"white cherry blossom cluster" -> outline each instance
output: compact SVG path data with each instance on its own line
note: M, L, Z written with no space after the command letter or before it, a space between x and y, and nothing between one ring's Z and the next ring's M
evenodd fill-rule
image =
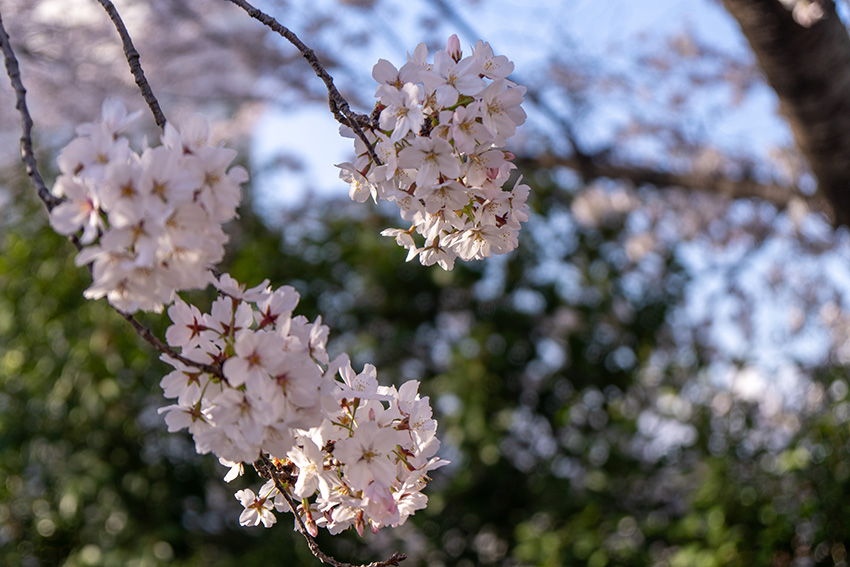
M363 141L355 137L357 157L353 163L342 163L340 177L350 184L350 197L363 203L368 199L394 201L399 208L403 219L412 223L408 229L386 229L381 234L394 237L399 244L408 250L408 261L418 256L423 265L437 264L449 271L456 259L471 260L509 252L516 247L520 223L528 220L527 196L530 188L518 181L510 191L502 188L515 166L509 161L514 155L502 149L527 116L520 106L526 89L507 79L514 66L505 56L495 56L489 44L481 41L475 45L470 56L463 57L457 36L451 36L445 50L438 51L429 63L427 46L420 43L400 70L382 58L373 68L373 77L380 84L376 92L379 129L364 132L381 163L376 162Z
M274 524L273 509L284 510L292 501L306 529L315 535L320 525L335 533L352 526L359 531L399 525L428 502L423 494L428 472L447 463L435 456L440 444L428 399L418 396L418 382L408 382L399 388L379 386L373 365L356 374L345 354L331 361L326 349L329 330L319 319L311 323L304 316L292 316L300 295L289 285L273 290L266 281L248 290L227 274L213 278L210 268L221 259L226 238L220 226L234 217L247 171L230 165L236 152L208 145L209 127L203 118L193 118L180 130L166 124L161 145L135 153L123 133L135 118L119 102L105 101L101 122L78 127L78 136L62 150L58 160L61 173L52 192L63 201L51 211L51 225L62 234L77 235L82 248L77 264L91 264L95 283L85 292L88 298L106 297L116 308L126 311L167 309L172 322L164 337L169 346L162 358L175 368L160 381L166 397L176 402L161 409L170 433L188 428L199 454L213 453L232 469L225 478L228 482L240 474L244 463L268 462L278 471L256 494L248 488L235 493L245 509L239 518L242 525ZM204 287L212 282L220 293L207 314L177 297L177 290Z
M80 234L79 241L83 248L76 260L78 265L92 264L93 282L84 294L91 299L106 297L113 306L128 313L141 310L159 311L174 298L176 290L207 287L210 279L208 270L222 259L227 238L221 225L233 218L241 196L240 184L248 180L244 167L229 167L236 155L235 150L209 145L209 125L201 116L192 117L178 130L169 123L165 127L161 146L144 148L140 154L131 149L128 139L122 135L139 113L128 114L121 102L106 99L103 106L101 122L79 126L76 137L59 153L58 164L61 172L51 192L65 200L50 213L51 226L62 235Z
M167 398L176 398L176 403L160 409L171 432L187 428L193 436L198 453L212 452L233 469L224 479L231 480L241 472L243 462L252 463L265 454L289 478L285 491L300 504L298 510L304 524L314 535L322 525L335 534L353 525L362 534L366 526L374 530L403 523L411 513L426 506L427 499L422 493L429 471L447 463L435 457L439 444L428 398L418 396L418 381L408 382L399 388L378 386L375 367L368 365L357 375L344 354L331 361L325 349L329 330L319 319L312 323L302 316L292 316L300 296L289 285L273 290L265 283L247 290L227 274L215 282L221 295L206 314L178 299L167 311L173 323L166 332L167 343L181 352L182 362L163 354L163 359L176 368L160 382ZM271 480L256 492L247 488L235 494L245 508L239 519L242 525L275 524L273 509L286 510L289 504Z

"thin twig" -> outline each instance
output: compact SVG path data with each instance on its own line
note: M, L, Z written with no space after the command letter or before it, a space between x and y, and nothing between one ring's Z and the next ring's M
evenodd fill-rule
M333 79L319 60L314 51L304 44L294 33L271 16L253 6L245 0L226 0L241 8L252 17L283 37L299 50L302 55L308 62L318 77L325 83L328 93L328 101L330 110L336 120L343 125L349 126L365 145L372 159L377 166L382 164L375 151L373 145L366 137L363 128L375 129L377 125L369 116L352 112L348 103L339 92L334 84Z
M136 331L138 335L151 345L162 353L167 355L179 361L188 366L196 368L206 373L217 377L223 380L224 376L220 366L200 363L194 361L183 356L174 349L162 341L149 329L143 325L131 314L120 310L113 306L113 309L127 321Z
M126 59L142 95L151 111L158 126L164 129L166 119L150 86L140 63L140 57L124 24L117 10L111 0L97 0L108 14L121 38Z
M273 480L276 488L283 496L296 519L296 526L307 542L309 549L318 560L334 567L383 567L398 566L400 562L406 559L406 555L396 552L387 560L356 566L338 560L322 552L314 538L309 534L306 527L297 511L298 504L289 493L285 484L281 481L279 472L276 466L270 461L266 455L261 454L259 459L254 462L255 471L263 478Z
M16 107L22 118L21 156L26 168L26 172L37 191L39 197L44 203L50 212L63 201L50 193L38 169L37 162L33 149L32 138L33 122L26 103L26 90L21 79L19 65L8 35L2 23L2 16L0 16L0 47L3 51L7 73L12 86L15 91L17 100Z

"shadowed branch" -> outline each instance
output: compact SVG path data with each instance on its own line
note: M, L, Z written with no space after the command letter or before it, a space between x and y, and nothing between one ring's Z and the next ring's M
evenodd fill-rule
M261 11L244 0L226 0L241 8L252 17L283 37L299 50L302 55L308 62L318 77L325 83L328 93L329 108L336 120L342 124L350 127L361 141L363 141L372 159L376 165L381 165L382 161L378 157L371 142L366 138L363 128L375 129L376 123L368 116L352 112L348 103L340 93L334 84L333 79L321 63L313 50L304 44L294 33L271 16Z

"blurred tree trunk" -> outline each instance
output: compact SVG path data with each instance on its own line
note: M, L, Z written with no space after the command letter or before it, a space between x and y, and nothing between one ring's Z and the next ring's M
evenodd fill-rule
M835 213L835 222L850 226L850 37L844 23L838 18L833 0L822 0L824 17L805 28L793 19L792 13L777 0L723 0L725 7L738 22L756 57L760 67L779 98L781 110L788 120L796 141L818 182L818 189L831 203Z

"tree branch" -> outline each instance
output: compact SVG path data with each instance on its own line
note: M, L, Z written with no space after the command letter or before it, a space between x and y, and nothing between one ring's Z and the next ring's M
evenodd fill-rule
M226 0L241 8L252 17L283 37L299 50L301 54L308 62L318 77L324 82L328 92L328 100L330 111L338 122L351 128L360 140L365 144L370 156L377 166L382 164L376 153L372 144L365 135L363 128L375 129L378 125L368 116L352 112L348 103L335 86L331 76L320 62L314 51L307 46L290 30L281 24L276 19L253 6L245 0Z
M837 222L850 226L850 106L850 37L844 25L838 17L832 0L821 2L825 16L809 27L804 27L794 21L791 13L778 0L724 0L724 5L741 27L768 82L778 95L781 111L787 118L797 144L818 181L819 190L832 204Z
M102 6L112 20L115 27L121 38L126 59L141 93L152 113L156 123L160 128L164 128L166 119L152 90L141 66L139 54L135 47L123 21L111 0L97 0Z
M306 541L310 550L317 559L334 567L356 567L352 564L341 562L323 552L315 540L308 532L306 527L297 511L297 503L289 493L286 484L282 479L282 474L278 467L270 461L266 455L261 454L259 459L252 464L260 477L273 480L276 488L282 494L295 518L298 531L302 534ZM358 567L383 567L398 566L400 562L406 559L406 555L396 552L391 557L384 561L370 563Z
M647 184L661 189L668 188L679 188L706 192L733 199L755 198L772 204L783 210L793 198L799 198L807 201L814 209L823 213L832 220L833 211L831 205L824 199L803 194L796 187L772 183L762 183L748 177L737 179L718 173L688 172L680 173L667 171L636 164L620 164L598 155L582 158L574 156L564 157L547 154L533 157L518 157L515 161L519 167L527 169L549 169L557 167L564 167L575 170L586 180L604 178L627 180L637 186Z
M200 363L196 362L184 357L174 349L162 341L149 329L140 323L133 315L120 310L113 306L113 309L120 315L133 327L137 334L156 349L188 366L196 368L204 372L224 380L224 376L220 366Z
M50 212L63 201L49 192L38 168L37 161L33 150L32 135L33 122L26 103L26 90L21 79L19 65L8 35L3 25L1 14L0 17L0 48L4 54L5 66L12 86L16 94L16 107L22 118L21 157L25 165L27 174L37 191L39 197Z

